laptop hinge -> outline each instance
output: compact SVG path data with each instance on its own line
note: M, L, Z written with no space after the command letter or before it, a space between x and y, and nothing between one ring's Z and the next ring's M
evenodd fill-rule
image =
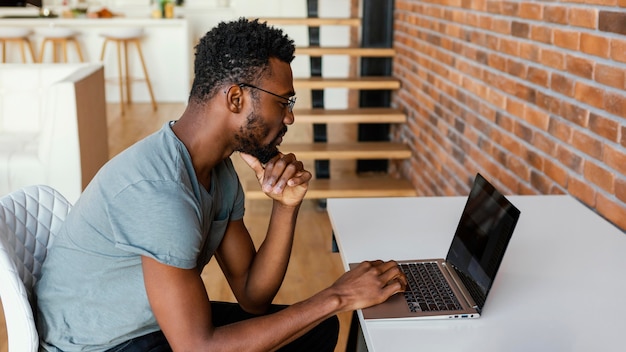
M469 292L465 287L465 286L458 276L455 269L452 265L449 265L445 262L441 262L442 265L449 274L452 279L455 283L455 284L459 289L464 299L470 307L475 308L480 314L480 309L472 297Z

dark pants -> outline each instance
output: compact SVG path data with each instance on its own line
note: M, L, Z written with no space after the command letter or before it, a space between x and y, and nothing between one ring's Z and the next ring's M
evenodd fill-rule
M333 352L337 342L339 330L339 323L337 317L333 316L318 325L298 339L280 349L279 351L314 351L316 352L323 351ZM161 331L157 331L125 342L107 351L108 352L172 352L165 337ZM248 319L256 316L245 312L236 303L212 302L211 305L214 326L221 326ZM269 313L273 313L285 308L287 306L277 305L273 305L270 309Z

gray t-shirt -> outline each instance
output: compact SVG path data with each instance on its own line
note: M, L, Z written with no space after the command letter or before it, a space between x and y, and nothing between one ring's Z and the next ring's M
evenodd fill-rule
M228 222L244 218L244 195L232 162L228 158L212 170L210 192L198 183L188 151L172 131L169 122L161 130L130 147L105 165L88 186L69 214L58 237L52 245L42 269L42 277L35 287L38 304L38 327L43 341L41 349L48 351L104 351L134 337L160 330L147 299L142 275L141 256L151 257L162 263L181 268L201 270L211 258L222 239Z

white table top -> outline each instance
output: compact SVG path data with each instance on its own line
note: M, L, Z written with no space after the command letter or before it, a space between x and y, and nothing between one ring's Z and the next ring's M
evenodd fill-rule
M483 311L480 319L397 322L364 322L359 311L360 322L369 351L562 351L626 351L626 341L621 338L626 332L626 235L618 229L569 196L507 196L509 200L521 210L520 218ZM423 197L419 198L328 199L328 211L344 264L371 259L404 259L445 257L465 201L466 197Z

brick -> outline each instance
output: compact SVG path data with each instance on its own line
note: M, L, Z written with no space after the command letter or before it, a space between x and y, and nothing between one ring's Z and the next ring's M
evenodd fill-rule
M567 71L573 74L584 78L591 79L593 75L594 61L581 57L574 56L570 55L566 55L566 65Z
M592 55L598 56L604 58L608 58L610 50L610 38L582 32L580 39L580 48L582 52Z
M569 9L568 19L569 25L580 27L592 29L596 29L598 21L598 8L579 8L573 7Z
M539 60L539 48L536 43L521 42L519 48L520 46L520 57L524 59L536 62Z
M534 170L531 171L530 181L531 185L536 189L542 194L548 194L550 191L552 183L550 181L545 175L539 173Z
M552 38L553 32L551 27L538 25L534 25L530 27L530 39L543 43L548 44L552 44Z
M623 175L626 175L626 151L623 149L618 149L611 146L607 144L604 147L604 160L607 165Z
M527 151L526 160L527 162L530 166L543 171L546 160L542 153L537 152L533 150L529 150Z
M548 177L554 181L560 186L565 188L567 186L568 176L568 172L562 167L553 161L548 159L545 159L543 169L541 169L545 174Z
M527 126L527 125L520 122L516 122L514 126L514 134L518 137L526 142L532 142L534 133L530 126Z
M619 126L617 122L595 113L591 113L589 117L589 129L593 132L602 137L610 141L614 142L618 142Z
M603 148L603 143L599 139L588 134L574 129L572 137L572 145L579 150L588 155L598 160L602 160Z
M540 86L545 87L549 86L548 85L549 76L547 71L538 67L530 66L527 71L527 76L526 76L528 81Z
M621 139L620 144L624 147L626 147L626 126L621 126Z
M527 67L523 62L517 60L509 59L506 64L507 68L507 72L512 75L523 79L526 77Z
M598 21L598 28L600 31L609 32L626 35L626 12L618 12L604 11L600 11Z
M561 100L551 95L545 94L542 90L537 92L536 102L537 106L551 113L555 114L560 112L561 106Z
M544 7L544 19L548 22L560 24L567 24L567 9L565 6L549 5Z
M548 136L541 133L534 133L533 145L534 147L550 155L554 154L556 150L556 144L554 139Z
M608 220L624 231L626 231L626 207L623 203L619 203L610 198L607 197L602 194L598 193L596 204L597 209L600 214Z
M616 61L622 62L626 62L626 40L625 40L614 38L611 39L610 52L610 58Z
M584 170L583 174L585 178L601 188L606 191L612 193L614 192L614 174L605 168L594 162L587 160L584 164Z
M518 118L523 118L526 104L523 103L518 100L512 99L507 99L506 107L506 111L515 116L520 117Z
M596 63L595 68L595 78L596 82L616 88L620 89L624 89L626 86L626 71L624 68L618 67L615 65L608 65L600 63Z
M528 38L529 36L530 31L530 27L528 23L521 22L517 21L513 21L511 24L511 34L515 37L524 38Z
M587 182L574 177L570 176L567 188L568 192L573 196L581 200L582 202L591 207L595 207L596 196L596 192Z
M556 152L557 154L557 159L567 167L577 173L582 173L583 169L583 159L577 154L568 148L561 145L559 145Z
M506 16L517 17L519 12L519 4L514 2L503 2L502 4L501 13Z
M498 33L503 34L510 34L511 30L511 23L509 20L503 19L494 19L492 23L492 25L491 30Z
M544 5L530 2L522 2L519 6L519 17L526 19L539 20L543 18L543 6Z
M575 90L574 97L581 102L592 106L600 109L604 108L604 90L594 86L591 86L585 83L581 82L576 82L575 86Z
M548 128L548 132L553 136L562 141L567 142L571 140L573 134L571 125L565 123L560 119L556 117L551 117Z
M560 114L563 118L576 124L582 127L587 127L588 123L588 119L589 111L578 104L574 104L564 100L561 104L561 109Z
M603 108L608 112L622 117L626 117L626 96L610 91L606 91L604 94Z
M506 60L503 56L496 53L492 53L488 55L487 65L499 71L505 72L506 70Z
M563 75L556 73L552 73L551 78L551 86L550 84L551 89L558 93L565 95L569 97L573 97L574 95L575 82L571 79Z
M621 178L617 178L615 182L615 194L618 199L623 202L626 203L626 179Z
M519 41L515 40L504 39L500 39L500 45L499 50L503 53L513 56L517 56L519 55L520 45Z
M529 122L532 125L542 130L547 130L549 125L550 119L549 114L537 109L527 106L525 110L525 120Z
M580 32L558 29L553 30L554 37L552 42L557 46L567 49L572 50L578 50L580 46Z
M517 157L511 156L513 155L508 155L506 162L507 168L514 174L525 180L529 180L530 170L529 166L525 162L525 161Z
M540 62L545 65L558 70L565 70L565 55L562 51L547 49L542 49L540 52Z

